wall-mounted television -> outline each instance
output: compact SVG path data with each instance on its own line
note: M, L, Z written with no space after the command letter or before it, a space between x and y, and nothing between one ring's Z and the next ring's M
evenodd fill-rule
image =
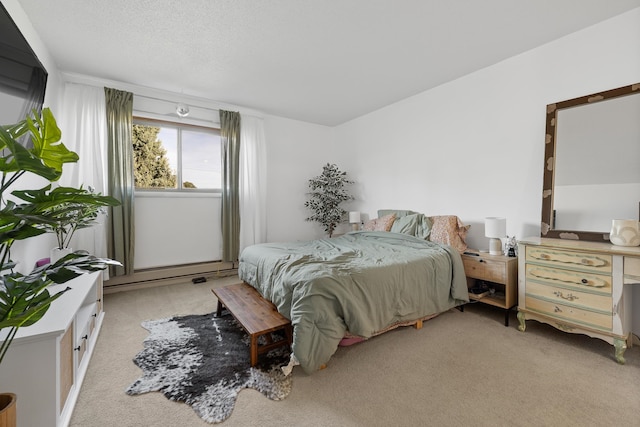
M4 6L0 4L0 125L14 124L21 120L34 109L41 111L44 100L47 77L47 72L35 54Z

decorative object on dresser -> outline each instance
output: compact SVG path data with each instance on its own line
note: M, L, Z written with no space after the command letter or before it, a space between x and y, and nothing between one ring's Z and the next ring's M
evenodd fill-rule
M496 217L486 217L485 220L485 237L490 237L489 250L490 255L500 255L503 253L502 248L502 238L506 237L506 218Z
M500 308L505 310L505 326L509 326L509 316L511 309L517 305L517 258L500 255L489 255L468 249L462 254L462 258L469 291L469 299Z
M562 331L572 333L580 333L606 341L615 347L615 360L624 365L624 354L627 344L631 345L631 293L630 284L640 282L640 248L617 246L606 243L542 238L533 237L519 241L519 302L518 309L519 329L524 332L526 320L531 319L549 324Z
M260 359L256 367L250 367L249 339L235 319L228 315L218 318L212 313L203 315L189 315L143 322L142 326L149 331L149 335L144 341L144 349L135 356L134 361L143 371L142 376L127 388L126 394L135 395L160 390L169 400L187 403L205 422L220 423L231 415L239 392L246 388L253 388L272 400L282 400L291 392L292 376L285 376L280 367L287 363L290 353L288 346L280 346L270 351Z
M547 105L544 143L544 154L541 221L541 237L609 242L609 231L612 218L634 218L638 212L638 197L629 197L640 192L640 123L637 119L637 112L640 107L640 82Z
M635 220L623 219L614 219L612 222L612 226L610 234L610 239L611 243L621 246L640 246L640 222Z

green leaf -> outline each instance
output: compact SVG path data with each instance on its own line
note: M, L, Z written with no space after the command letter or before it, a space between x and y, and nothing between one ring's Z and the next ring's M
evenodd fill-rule
M28 326L34 323L42 317L47 310L51 302L59 297L64 291L51 295L46 288L51 282L44 277L40 277L36 280L27 276L16 273L14 274L4 275L2 278L3 292L0 292L0 329L7 327L15 327Z
M59 179L61 172L44 164L41 159L33 154L14 139L8 131L0 126L0 146L9 152L0 158L0 172L6 173L14 173L22 171L28 171L52 181Z
M53 115L49 108L44 108L41 115L43 116L39 117L34 114L34 118L27 118L27 124L30 130L34 147L31 151L36 157L42 160L45 165L53 169L60 174L62 173L62 167L64 163L77 162L80 157L74 152L68 150L64 144L59 142L61 138L61 132Z

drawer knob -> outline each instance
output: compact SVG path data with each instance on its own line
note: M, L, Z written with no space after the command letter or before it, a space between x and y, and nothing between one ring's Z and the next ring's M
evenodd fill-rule
M592 261L588 259L583 259L585 258L581 259L581 263L585 265L591 265L592 263Z
M558 313L563 311L557 306L554 306L554 312Z
M550 258L548 254L543 254L545 253L541 254L540 253L540 258L543 259L548 259Z
M88 339L88 335L85 335L81 337L83 340L87 340Z
M582 284L586 284L588 283L588 279L584 278L582 280L581 278L581 282Z
M78 346L74 348L74 351L80 351L81 347L82 346Z

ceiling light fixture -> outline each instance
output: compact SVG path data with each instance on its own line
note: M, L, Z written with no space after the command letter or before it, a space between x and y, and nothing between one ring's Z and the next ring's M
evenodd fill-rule
M190 111L188 106L186 104L180 103L176 105L176 113L179 117L183 118L188 116Z

